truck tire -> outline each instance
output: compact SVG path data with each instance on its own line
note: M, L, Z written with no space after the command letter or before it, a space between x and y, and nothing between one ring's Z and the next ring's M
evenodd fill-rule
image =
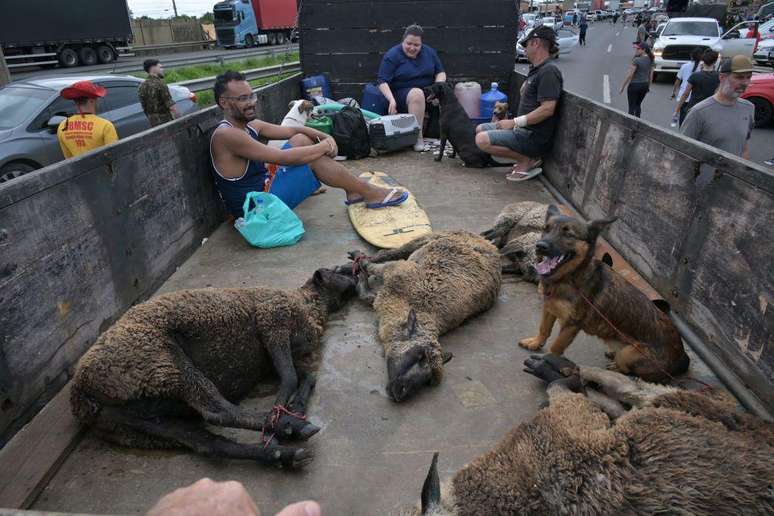
M281 32L277 34L277 44L281 45L285 44L286 40L286 36L284 32Z
M59 54L59 60L60 64L64 67L73 67L78 65L80 61L78 54L74 49L68 47L63 49Z
M90 66L94 65L98 63L98 57L96 51L92 47L84 46L79 51L79 56L82 64L86 66Z
M254 45L254 40L252 35L248 34L249 35L245 36L245 46L248 47L253 47Z
M760 97L750 97L746 99L752 102L755 108L754 121L757 128L765 127L772 122L773 114L773 105L765 99Z
M270 33L268 36L268 44L272 46L276 45L277 43L277 34L275 33Z
M97 56L100 63L105 64L112 63L116 57L113 51L109 46L105 45L99 45L96 50Z
M0 168L0 184L7 182L30 172L40 168L25 162L11 162Z

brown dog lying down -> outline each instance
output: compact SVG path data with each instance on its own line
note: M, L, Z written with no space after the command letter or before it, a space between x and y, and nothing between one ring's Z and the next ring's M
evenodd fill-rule
M519 341L519 345L531 350L538 350L546 343L557 318L561 325L561 330L549 348L551 353L561 356L581 330L602 339L609 348L609 356L619 372L633 374L648 381L664 383L688 369L689 361L677 329L667 315L661 311L643 294L610 267L594 258L596 240L601 231L616 219L595 220L587 224L577 219L561 215L556 206L550 205L546 213L546 225L541 238L536 245L537 256L543 259L536 265L544 298L542 317L538 336Z
M721 514L760 515L774 513L774 493L770 485L774 476L774 425L749 415L735 412L735 401L719 392L690 392L634 380L613 371L581 367L579 371L567 360L572 377L562 378L567 372L561 358L547 355L526 360L527 371L550 382L547 388L549 406L539 411L532 420L516 426L495 448L472 461L441 486L438 475L436 454L422 490L421 505L402 514L447 515L541 514L610 515L682 514L709 515ZM583 393L582 383L598 396L609 397L611 403L633 407L612 419Z

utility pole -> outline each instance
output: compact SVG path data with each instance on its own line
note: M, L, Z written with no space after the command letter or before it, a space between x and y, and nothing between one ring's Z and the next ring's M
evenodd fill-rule
M10 72L7 66L4 56L3 51L1 46L0 49L0 87L1 87L11 82Z
M175 0L172 0L172 4L174 13L174 17L177 18L178 16L178 14Z

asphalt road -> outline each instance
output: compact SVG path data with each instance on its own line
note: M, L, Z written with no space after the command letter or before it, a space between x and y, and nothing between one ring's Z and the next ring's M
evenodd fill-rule
M615 26L603 21L591 25L587 33L587 46L574 48L571 53L560 57L556 62L563 74L565 87L569 91L607 104L626 113L628 109L626 93L619 95L619 89L634 54L632 43L635 38L635 29L629 25L625 27L620 22ZM653 84L642 105L642 118L667 128L670 123L675 104L670 99L673 81ZM759 163L774 156L774 125L768 127L754 130L750 143L750 159ZM517 70L526 72L527 64L517 64Z
M175 62L206 57L212 58L212 62L221 57L225 61L246 59L250 57L256 57L268 54L274 51L278 53L282 52L289 48L292 52L298 49L298 44L285 45L265 46L249 49L225 49L219 48L189 52L170 53L162 55L150 56L146 55L138 56L120 57L115 63L90 66L81 66L70 68L58 68L45 69L38 67L24 68L17 72L12 72L12 80L17 80L55 76L72 75L110 74L117 70L122 74L129 67L133 67L136 71L141 71L143 61L151 57L159 59L168 68L184 65Z

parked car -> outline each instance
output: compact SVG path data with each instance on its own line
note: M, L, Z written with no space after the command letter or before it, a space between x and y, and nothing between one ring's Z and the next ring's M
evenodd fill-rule
M525 13L521 15L521 17L526 27L533 27L535 24L537 19L537 15L533 13Z
M555 28L558 24L556 20L553 16L546 16L548 17L543 17L538 19L535 24L535 26L540 26L538 25L546 26L550 28Z
M754 74L750 83L742 97L753 103L755 107L755 127L763 127L771 124L773 120L774 104L774 72L767 74Z
M114 123L120 139L150 128L149 123L140 104L137 91L143 80L130 76L80 76L69 75L65 76L15 81L0 89L0 184L29 172L62 160L63 155L56 137L56 131L60 122L66 117L75 113L74 103L59 96L61 89L77 81L88 80L107 88L107 95L98 102L98 115ZM178 112L182 115L198 110L195 95L187 88L180 86L170 86L170 91Z
M653 47L655 58L655 79L664 74L676 74L682 65L690 60L690 54L695 47L711 48L724 56L729 56L741 54L752 57L757 41L751 38L740 38L740 28L748 26L750 22L743 22L733 27L723 35L717 20L713 18L686 18L670 18Z
M760 41L758 47L753 57L756 63L761 66L770 66L774 68L774 38Z
M559 53L553 57L556 57L570 53L574 47L578 45L579 37L575 31L568 27L558 27L554 30L557 34L557 43L559 47ZM521 35L517 44L517 61L525 60L526 58L524 48L522 45L522 41L528 36L532 29L528 29Z

